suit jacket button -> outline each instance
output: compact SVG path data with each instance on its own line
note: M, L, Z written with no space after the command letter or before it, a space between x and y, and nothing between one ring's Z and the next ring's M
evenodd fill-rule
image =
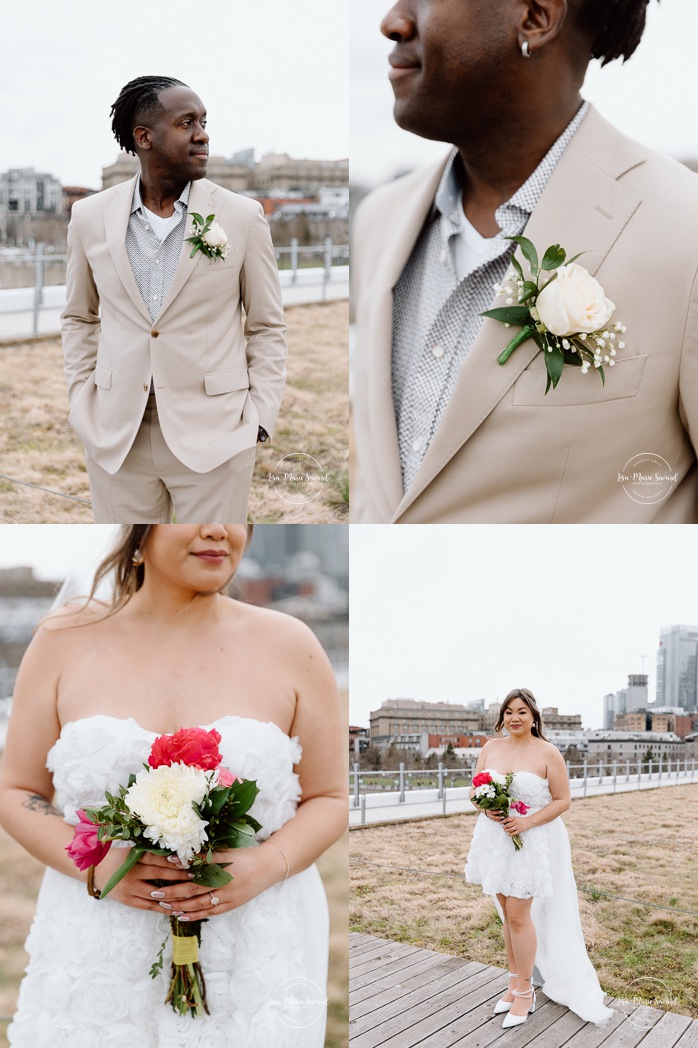
M157 338L159 336L159 332L157 330L153 330L152 332L151 330L151 335L153 338Z
M145 384L143 386L144 391L147 391L149 387L147 386L149 385Z

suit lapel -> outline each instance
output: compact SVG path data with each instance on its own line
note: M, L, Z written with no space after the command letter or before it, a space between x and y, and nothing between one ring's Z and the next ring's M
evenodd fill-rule
M214 211L214 197L216 185L205 179L192 181L189 197L184 238L177 266L172 284L164 300L158 319L163 315L175 298L180 292L198 264L202 256L200 251L192 258L191 253L194 245L187 242L188 231L192 225L189 219L193 212L200 214L204 219Z
M378 449L375 458L381 481L382 492L387 500L387 516L391 516L403 497L403 487L396 420L392 391L392 358L393 290L415 245L431 207L446 161L444 160L415 190L413 185L409 185L398 203L396 225L390 234L389 247L378 260L374 271L365 266L370 285L365 294L371 310L367 331L368 382L367 387L369 426L372 446Z
M617 181L619 175L644 161L641 152L603 120L592 107L555 169L525 230L525 235L534 243L540 256L549 245L560 242L569 257L585 250L580 262L593 276L641 201L637 194ZM455 388L443 417L412 484L395 511L395 518L399 517L436 476L495 408L539 351L532 339L519 347L504 365L497 365L497 357L516 330L491 319L484 319L479 333L460 370ZM489 308L502 305L502 300L494 297ZM614 299L614 288L605 288L609 297ZM511 266L506 279L515 275Z
M108 248L117 272L127 293L140 313L151 323L147 308L136 283L127 254L125 240L137 175L131 179L115 187L114 191L106 195L104 201L104 220Z

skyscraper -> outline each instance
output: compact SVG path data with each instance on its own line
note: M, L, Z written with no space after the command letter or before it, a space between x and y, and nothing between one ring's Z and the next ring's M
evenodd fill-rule
M698 712L698 626L675 625L661 628L657 660L657 682L656 705L661 706L678 706L689 712Z

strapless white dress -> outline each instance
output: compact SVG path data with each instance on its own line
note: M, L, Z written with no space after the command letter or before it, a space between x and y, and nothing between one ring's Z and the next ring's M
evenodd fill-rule
M178 1015L166 1004L170 953L167 949L163 971L155 981L148 972L170 927L167 916L127 907L109 897L99 901L88 896L84 884L49 868L45 873L26 947L30 960L20 988L17 1012L7 1032L12 1048L301 1048L323 1048L326 1010L319 1004L326 996L328 917L326 896L318 871L314 865L234 910L209 919L203 926L200 958L205 977L210 1016L199 1019ZM135 720L98 715L66 724L46 760L56 789L54 803L71 825L77 823L76 808L103 804L105 791L113 792L145 763L156 734L140 727ZM292 766L302 759L298 738L289 739L276 724L228 715L205 727L219 730L224 765L243 778L256 779L261 790L250 811L263 827L257 838L263 840L293 817L302 791ZM289 1010L275 1003L284 999L284 982L295 1000L304 989L312 1005Z
M604 1005L604 995L587 953L579 913L577 890L572 867L569 839L565 825L560 817L541 826L533 826L522 835L523 848L517 852L510 837L497 823L480 814L477 819L465 870L466 881L482 885L484 893L492 895L501 919L503 915L495 894L533 899L530 913L538 938L533 980L551 1000L567 1007L586 1021L603 1025L614 1013ZM529 816L552 802L548 781L533 773L516 772L512 783L511 796L529 805Z

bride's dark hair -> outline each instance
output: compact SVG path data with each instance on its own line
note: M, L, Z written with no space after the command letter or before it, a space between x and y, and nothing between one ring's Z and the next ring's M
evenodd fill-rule
M517 699L525 703L531 711L533 718L532 735L545 741L548 741L543 732L543 727L542 716L532 692L527 689L523 688L513 690L507 695L500 708L498 718L494 728L495 734L500 733L504 723L504 712L511 701Z

